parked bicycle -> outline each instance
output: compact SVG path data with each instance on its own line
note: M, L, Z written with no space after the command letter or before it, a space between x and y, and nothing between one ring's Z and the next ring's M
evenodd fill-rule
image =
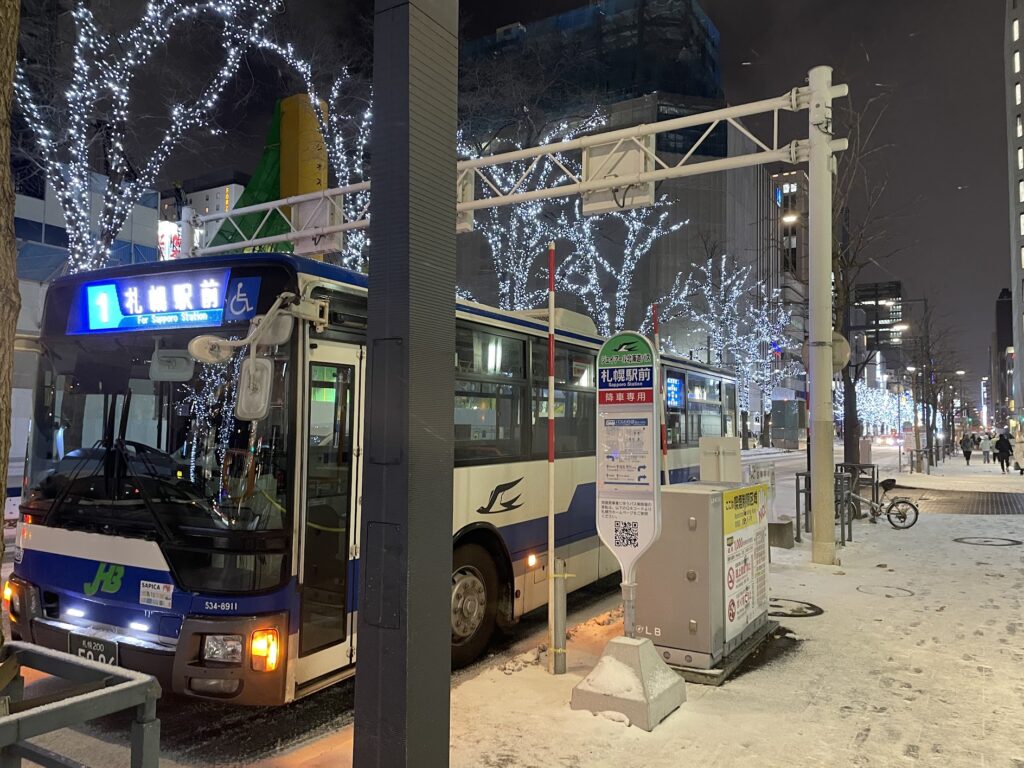
M877 523L877 518L884 514L893 527L899 529L907 529L911 527L917 522L919 514L918 508L914 502L905 497L894 497L886 500L886 494L896 486L896 480L892 478L880 481L879 485L883 493L878 503L850 492L846 501L846 509L847 519L851 519L856 510L855 501L859 501L870 509L870 523Z

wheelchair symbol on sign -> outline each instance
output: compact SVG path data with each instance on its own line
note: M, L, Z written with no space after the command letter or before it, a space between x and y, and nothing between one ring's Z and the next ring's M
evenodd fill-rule
M253 312L253 308L250 303L248 295L244 291L243 283L240 281L236 283L236 289L234 294L230 299L229 308L231 315L242 317Z

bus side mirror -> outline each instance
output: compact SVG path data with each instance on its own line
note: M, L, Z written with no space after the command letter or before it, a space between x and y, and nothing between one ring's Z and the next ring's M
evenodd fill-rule
M240 366L238 381L238 391L235 408L235 416L239 421L258 421L266 417L269 408L272 386L273 364L269 358L249 357L244 359Z

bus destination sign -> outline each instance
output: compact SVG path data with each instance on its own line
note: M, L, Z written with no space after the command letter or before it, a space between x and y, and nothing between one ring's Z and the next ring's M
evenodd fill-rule
M231 270L205 270L117 278L83 284L78 290L70 313L67 333L78 334L112 331L141 331L190 327L213 327L228 323L251 319L256 313L261 277L231 277Z

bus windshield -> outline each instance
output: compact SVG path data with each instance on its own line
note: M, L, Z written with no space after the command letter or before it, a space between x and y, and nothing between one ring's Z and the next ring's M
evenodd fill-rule
M195 332L182 329L163 334L117 333L44 339L23 509L35 523L158 540L176 576L196 589L231 592L270 588L282 580L287 553L283 533L290 530L289 503L291 454L287 392L290 344L258 350L274 363L274 387L268 416L257 422L240 422L233 416L239 367L247 349L222 364L202 364L188 357L187 344Z

